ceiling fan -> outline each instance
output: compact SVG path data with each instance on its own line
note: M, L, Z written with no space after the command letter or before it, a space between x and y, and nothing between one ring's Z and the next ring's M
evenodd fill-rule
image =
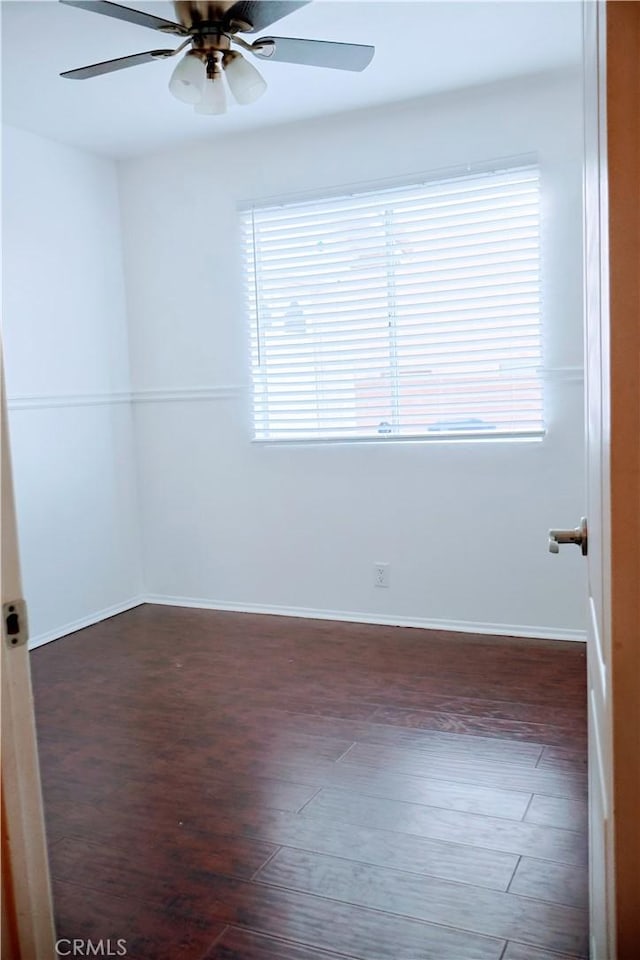
M249 42L238 35L256 33L307 4L309 0L241 0L234 2L219 0L174 0L177 22L104 0L60 0L65 4L154 29L184 39L176 49L158 49L90 65L61 73L62 78L86 79L155 60L172 57L189 48L174 70L169 83L169 90L177 99L194 106L196 112L203 114L223 114L227 107L224 77L235 100L240 104L253 103L266 91L266 83L257 69L234 46L260 59L354 71L363 71L371 61L375 51L373 46L359 44L266 36Z

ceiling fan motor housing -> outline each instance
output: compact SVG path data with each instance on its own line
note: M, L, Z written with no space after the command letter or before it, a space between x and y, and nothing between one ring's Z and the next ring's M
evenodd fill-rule
M193 35L210 35L223 30L227 33L248 32L252 30L252 23L248 20L241 19L236 16L229 18L228 14L232 7L237 6L234 2L189 2L189 0L175 0L174 6L178 20L187 31Z

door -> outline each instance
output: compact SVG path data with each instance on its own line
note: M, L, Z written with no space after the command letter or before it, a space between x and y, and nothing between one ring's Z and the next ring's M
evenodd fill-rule
M43 816L26 632L26 614L20 607L21 589L4 384L2 376L1 402L2 488L2 627L1 650L2 684L2 772L1 803L2 957L8 960L53 960L55 953L53 917Z
M609 518L609 482L606 439L610 417L608 398L609 352L607 195L606 170L605 16L602 4L585 3L585 48L584 77L585 111L585 266L587 481L588 540L588 641L587 664L589 746L589 867L590 889L590 952L592 960L615 959L615 927L611 921L615 901L613 860L613 790L610 595L608 536Z
M636 2L584 3L585 184L585 291L586 333L588 529L588 657L590 904L590 960L634 960L640 947L640 847L637 814L640 798L640 643L638 635L640 620L640 284L638 279L640 259L640 5Z

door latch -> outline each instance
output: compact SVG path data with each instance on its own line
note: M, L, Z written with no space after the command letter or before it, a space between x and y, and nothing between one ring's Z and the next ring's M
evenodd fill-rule
M586 518L582 518L579 526L573 529L553 529L549 530L549 537L548 546L550 553L558 554L560 545L565 544L574 544L580 547L583 556L586 556L588 551L588 539L587 522Z
M26 643L28 638L27 611L26 604L23 599L19 599L6 602L3 605L3 622L2 629L4 640L9 647L15 647L20 646Z

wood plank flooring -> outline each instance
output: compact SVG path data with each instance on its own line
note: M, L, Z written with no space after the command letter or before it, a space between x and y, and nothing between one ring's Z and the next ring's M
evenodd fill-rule
M586 752L585 651L581 644L499 638L144 605L32 652L33 678L58 937L127 940L128 957L140 960L571 960L587 956Z

